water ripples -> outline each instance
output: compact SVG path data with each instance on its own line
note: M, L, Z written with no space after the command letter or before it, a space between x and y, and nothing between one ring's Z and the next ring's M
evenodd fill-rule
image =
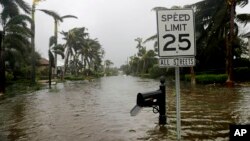
M43 90L32 94L22 95L0 101L0 141L24 141L28 140L47 141L53 140L56 141L66 141L70 140L75 141L137 141L167 141L176 139L176 120L175 97L174 82L167 82L167 123L166 127L162 127L158 126L158 114L152 114L152 108L144 108L138 116L134 117L130 117L129 110L135 105L137 93L155 90L159 88L159 80L144 79L132 77L116 76L118 77L106 77L89 82L87 81L67 82L56 85L52 90ZM199 140L222 140L220 141L228 140L229 124L245 124L250 122L250 87L238 87L230 89L223 87L198 85L192 88L189 84L181 83L181 135L183 140L188 140L192 141Z

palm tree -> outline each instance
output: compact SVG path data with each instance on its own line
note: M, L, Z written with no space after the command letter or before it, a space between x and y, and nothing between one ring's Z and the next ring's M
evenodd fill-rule
M143 67L142 71L144 71L145 64L145 60L144 60L142 59L144 55L145 55L146 51L146 47L142 46L143 39L139 37L134 40L138 43L137 44L136 48L138 49L138 53L137 54L140 59L136 61L138 61L137 64L137 73L139 73L139 70L140 60L141 59L143 60L144 64L143 62Z
M70 66L74 68L77 68L77 73L75 70L74 73L76 74L83 69L84 69L84 71L88 70L88 72L91 71L96 71L100 70L101 66L101 64L104 53L103 49L101 48L101 44L99 43L97 39L92 39L88 38L88 33L86 32L86 28L83 27L79 28L74 28L70 30L67 32L62 32L63 36L65 41L66 39L65 48L64 72L65 73L69 65Z
M25 32L24 30L28 29L24 26L26 26L25 22L22 21L22 26L21 25L17 27L18 24L13 21L15 20L11 20L12 18L16 19L18 18L13 18L20 14L19 10L19 6L24 12L28 13L30 12L30 8L28 4L22 0L18 0L6 1L1 0L0 3L2 7L1 17L2 31L0 31L0 94L5 92L5 42L5 38L9 33L13 33L14 34L13 32L8 32L12 30L12 31L16 28L20 29L21 30L16 30L16 34L18 34L18 32ZM25 28L22 29L21 27L25 27ZM24 17L23 15L22 17ZM11 27L12 26L14 27Z
M50 36L49 47L48 53L49 59L49 88L51 88L51 84L52 72L52 67L55 67L55 58L53 54L53 53L56 54L60 54L63 59L64 57L64 46L60 44L56 44L56 38L57 37L53 36L51 38Z
M32 64L31 77L31 82L34 83L36 82L36 70L35 65L36 67L35 52L35 15L36 5L40 2L45 0L33 0L32 2L31 17L32 18L31 31L34 33L31 38L31 46L32 50L31 57L32 55L31 60Z
M156 53L155 54L154 50L148 50L145 54L143 59L144 59L145 64L144 67L145 70L143 71L147 73L149 72L149 68L153 67L153 66L157 61L156 57L155 59Z
M235 9L236 5L240 5L241 7L245 6L248 2L248 0L219 0L215 1L211 0L204 0L194 4L196 11L196 29L198 32L198 36L197 45L204 48L199 48L198 52L202 50L207 54L207 50L211 50L211 49L215 50L212 58L216 58L215 55L216 53L218 57L223 57L219 61L223 63L224 58L226 58L226 72L228 76L227 84L232 85L233 81L232 74L233 76L233 42L237 39L238 29L238 25L234 22L235 16ZM223 41L225 43L220 46L225 46L226 52L224 55L224 49L222 49L217 45L222 44ZM205 56L202 52L200 52L198 58L204 58L201 56ZM207 58L212 56L210 55L206 55Z
M70 30L67 32L62 32L62 33L64 37L63 39L67 41L66 42L64 46L65 48L65 58L64 62L63 77L63 79L68 66L68 61L70 56L72 56L77 53L77 50L82 47L82 44L86 38L87 36L88 38L88 33L86 32L86 28L84 27L80 27L82 28L74 28Z
M81 48L78 49L79 54L80 53L82 60L84 63L84 69L86 69L86 65L88 65L89 69L96 70L94 71L98 70L98 67L101 66L102 59L104 54L104 52L101 48L101 46L97 39L91 39L87 38L89 39L82 40L82 44Z
M41 11L52 17L54 20L54 29L55 45L57 45L58 33L58 29L59 21L62 22L63 22L63 19L69 18L73 18L77 19L77 17L73 15L69 15L61 16L55 12L50 10L40 9L39 10ZM54 57L55 65L54 74L56 74L57 70L57 55L56 53Z
M18 15L14 17L9 19L6 23L4 27L3 26L4 31L1 32L2 36L1 37L1 47L0 51L1 55L1 64L0 68L1 72L1 83L2 83L0 87L1 87L3 91L1 92L4 92L5 78L5 64L7 55L6 53L10 54L17 51L24 55L27 51L30 44L28 37L29 38L33 34L29 28L27 28L26 22L28 19L31 23L31 19L28 16L24 15Z
M226 82L229 86L233 84L233 52L233 41L235 37L234 33L235 25L234 19L235 21L236 6L237 4L243 7L248 4L248 0L227 0L227 3L230 14L230 22L229 39L229 43L227 45L227 51L226 66L228 77Z
M131 70L130 71L135 74L139 73L138 72L138 67L139 69L138 63L140 60L140 58L135 55L130 57L129 65Z
M110 60L108 59L104 61L105 69L105 73L109 73L110 68L114 63Z

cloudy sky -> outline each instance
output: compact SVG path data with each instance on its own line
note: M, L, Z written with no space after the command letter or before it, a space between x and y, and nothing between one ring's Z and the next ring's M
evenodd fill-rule
M111 59L117 67L125 63L128 57L133 55L137 52L135 38L140 37L144 39L156 34L156 16L155 12L151 11L153 7L160 6L167 7L171 7L175 5L181 6L194 3L201 0L47 0L42 2L37 5L37 9L42 9L53 10L62 16L68 14L77 16L79 19L65 19L63 23L60 22L59 31L67 31L75 27L85 27L87 28L91 38L98 38L98 39L105 51L105 59ZM49 37L53 35L53 29L54 25L52 18L37 10L36 15L36 49L43 57L47 58L48 41ZM244 12L250 13L250 4L243 9L237 7L237 11L241 13ZM150 43L145 45L148 49L152 49L152 44ZM24 0L31 4L33 0ZM63 43L65 42L59 38L59 43Z

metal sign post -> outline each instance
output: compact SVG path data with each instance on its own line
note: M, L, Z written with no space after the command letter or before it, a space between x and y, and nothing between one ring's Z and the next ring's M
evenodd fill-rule
M180 94L180 67L191 67L195 66L195 56L196 52L195 43L194 17L194 13L192 9L170 9L166 10L161 10L157 11L157 23L158 39L158 43L159 67L163 68L170 67L175 67L176 97L176 120L177 136L177 140L181 140L181 116L180 111L181 113Z
M177 140L180 140L181 138L181 117L180 110L181 112L180 108L181 110L180 97L180 76L179 67L176 67L175 70L175 77L176 93L176 117L177 133Z

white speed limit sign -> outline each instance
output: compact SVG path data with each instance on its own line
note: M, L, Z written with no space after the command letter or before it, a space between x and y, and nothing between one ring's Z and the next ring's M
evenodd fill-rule
M166 57L185 56L195 56L195 42L194 25L194 21L193 10L191 9L169 9L167 10L161 10L157 11L157 19L158 41L159 53L159 57Z

